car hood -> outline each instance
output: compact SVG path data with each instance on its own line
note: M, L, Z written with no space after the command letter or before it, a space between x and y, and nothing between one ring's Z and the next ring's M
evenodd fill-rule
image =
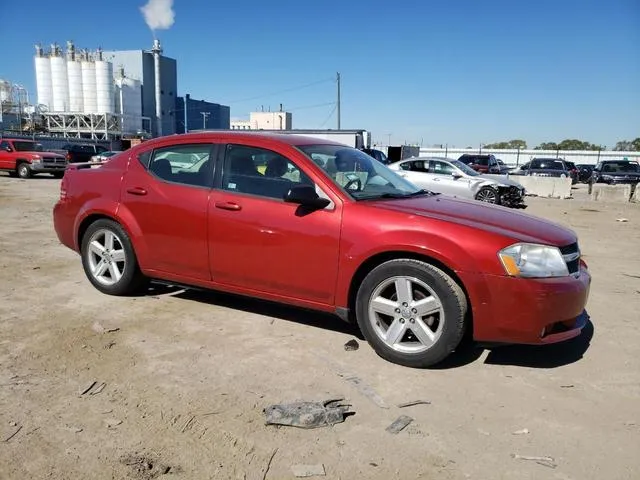
M57 153L50 152L46 151L21 151L18 153L34 156L52 158L50 157L60 158L64 158L64 156Z
M566 246L577 241L576 235L572 230L560 225L538 217L502 207L480 202L452 197L444 195L435 195L428 197L417 197L402 199L392 199L376 200L371 203L377 207L406 214L456 223L505 236L517 241L537 243L558 246Z
M517 182L510 179L505 175L483 174L481 178L485 178L490 179L504 185L511 186L515 186L521 188L522 188L522 185Z

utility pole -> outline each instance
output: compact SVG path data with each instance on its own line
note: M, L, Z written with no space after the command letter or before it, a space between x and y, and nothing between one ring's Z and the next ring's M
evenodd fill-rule
M341 77L339 71L337 74L337 129L340 130L341 128Z
M203 129L207 130L206 129L206 123L207 119L210 114L210 112L206 112L202 111L204 112L199 112L202 114L203 118Z

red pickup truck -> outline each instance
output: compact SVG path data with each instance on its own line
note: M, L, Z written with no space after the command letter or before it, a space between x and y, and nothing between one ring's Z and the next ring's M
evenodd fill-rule
M17 176L21 178L29 178L35 174L46 173L52 174L56 178L63 178L67 163L66 158L62 155L56 153L44 151L42 145L34 141L25 139L2 139L0 142L0 171L7 171L12 176Z

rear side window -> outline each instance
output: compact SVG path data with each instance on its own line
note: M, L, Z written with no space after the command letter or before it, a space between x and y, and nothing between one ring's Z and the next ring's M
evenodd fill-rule
M214 144L188 144L160 148L153 151L147 169L155 176L163 181L201 187L213 187ZM144 153L138 157L144 163Z

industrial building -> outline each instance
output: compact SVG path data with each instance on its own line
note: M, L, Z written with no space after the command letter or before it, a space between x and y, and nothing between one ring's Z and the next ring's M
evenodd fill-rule
M191 130L206 129L230 129L230 107L201 100L192 99L188 93L184 97L177 97L176 108L176 133L185 133Z
M154 40L152 50L102 51L77 50L72 42L67 42L66 51L54 43L46 53L40 45L36 46L35 65L38 102L34 114L42 119L43 129L55 135L98 140L168 135L190 130L190 123L200 128L205 120L207 128L229 128L229 107L218 104L178 97L177 60L164 56L159 40Z
M292 130L292 116L291 112L286 112L282 110L282 104L280 107L280 111L272 112L266 112L262 111L258 112L251 112L249 120L234 120L230 122L230 128L236 130L236 129L245 130Z

